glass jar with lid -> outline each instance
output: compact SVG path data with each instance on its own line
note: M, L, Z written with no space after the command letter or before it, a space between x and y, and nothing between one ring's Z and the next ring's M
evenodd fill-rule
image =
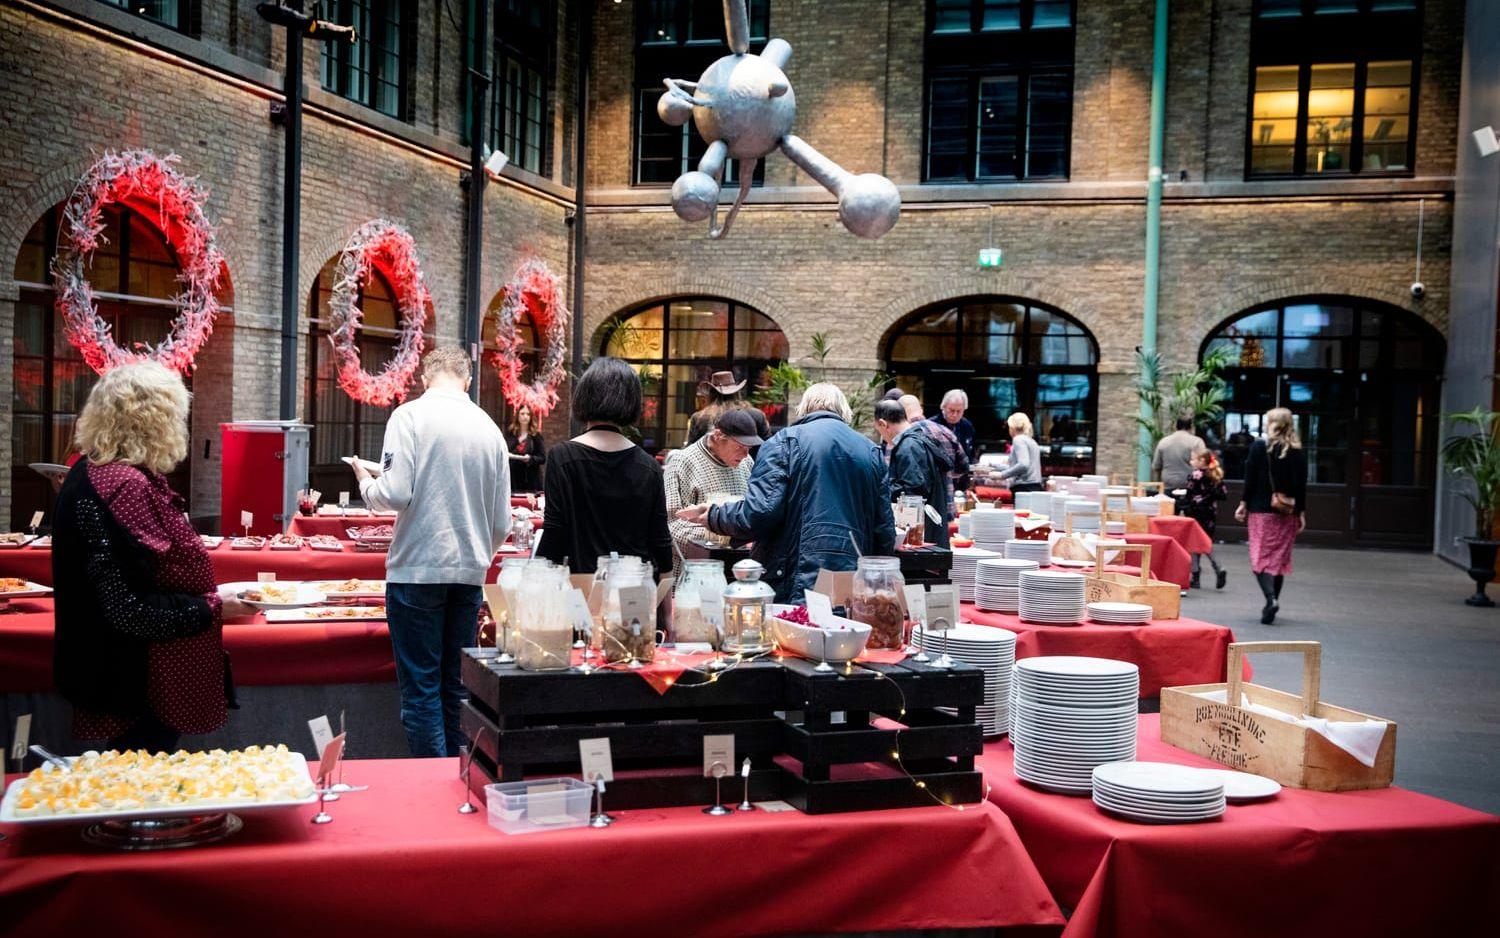
M567 598L571 585L566 568L543 563L528 565L522 582L517 589L519 621L515 654L518 667L524 670L542 671L565 670L571 666L573 628L568 612Z
M905 583L898 557L866 556L859 558L851 590L850 617L872 627L868 647L898 649L905 645L905 614L903 610L903 591Z
M601 611L600 648L606 662L648 663L654 659L656 644L656 608L649 566L642 558L627 556L616 559L611 565ZM650 589L651 597L636 614L627 619L622 612L621 589Z
M917 494L902 494L898 500L898 512L897 525L907 529L901 546L911 548L920 548L925 541L925 524L924 511L926 502L924 496Z
M722 595L726 582L722 562L712 559L690 559L684 561L682 575L677 584L674 595L673 640L679 643L695 642L707 643L717 650L720 642L719 627L722 622Z
M775 596L775 590L760 580L765 568L755 560L747 558L736 563L732 568L736 579L726 587L723 594L724 612L723 650L743 654L760 654L771 648L767 630L770 613L769 607Z
M496 645L501 652L500 660L506 662L513 661L519 644L519 628L521 620L518 607L519 599L519 589L528 566L533 564L546 565L547 561L521 557L512 557L503 559L497 582L505 602L505 608L491 611L496 623Z

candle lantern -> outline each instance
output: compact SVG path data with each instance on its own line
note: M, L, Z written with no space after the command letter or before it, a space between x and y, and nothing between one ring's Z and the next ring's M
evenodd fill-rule
M724 589L724 650L744 654L758 654L770 650L766 628L770 613L769 607L775 596L774 590L760 580L765 568L753 559L745 559L735 563L732 569L736 580Z

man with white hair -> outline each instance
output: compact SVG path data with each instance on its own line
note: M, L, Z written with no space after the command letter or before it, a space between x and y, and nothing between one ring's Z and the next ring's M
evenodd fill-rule
M413 757L455 756L464 738L458 723L463 694L460 673L462 649L475 645L483 584L496 552L508 534L510 520L508 459L503 435L487 413L471 401L467 393L471 375L470 357L458 348L440 348L428 354L422 362L423 394L395 409L387 423L380 476L371 475L357 459L352 463L364 502L372 509L399 512L386 565L386 607L401 699L401 719Z
M795 422L761 446L742 501L716 506L696 505L677 511L677 518L735 538L754 541L753 556L766 567L765 581L775 589L778 602L797 602L815 582L820 569L854 570L858 554L890 555L895 547L895 532L885 468L876 445L847 425L853 416L845 394L832 383L818 383L806 389Z
M936 442L946 455L951 468L946 477L948 498L951 502L955 484L960 480L967 480L970 470L969 456L957 437L950 429L924 417L920 400L916 396L908 394L901 397L898 402L905 410L908 420L914 427L918 427Z
M964 390L955 388L948 391L943 396L938 414L928 418L931 422L952 432L958 440L971 464L975 457L974 449L976 434L974 426L965 416L969 403L968 395ZM969 487L970 477L968 472L964 472L961 477L955 478L955 486L965 490Z

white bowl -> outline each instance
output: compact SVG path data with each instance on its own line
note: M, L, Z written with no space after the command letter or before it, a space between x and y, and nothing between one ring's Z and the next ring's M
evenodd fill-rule
M777 646L782 650L813 661L825 660L831 663L844 663L852 660L864 651L871 633L870 625L835 616L837 628L830 630L808 625L803 625L773 616L770 621L770 633Z

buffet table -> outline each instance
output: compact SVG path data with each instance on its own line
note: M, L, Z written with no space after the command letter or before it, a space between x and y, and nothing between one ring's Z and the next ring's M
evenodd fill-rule
M1016 656L1020 658L1047 655L1067 655L1108 658L1132 662L1140 668L1140 697L1158 698L1161 687L1216 682L1225 680L1228 645L1236 639L1230 628L1189 618L1155 621L1147 625L1041 625L1022 622L1016 614L983 611L968 602L961 605L961 620L1007 629L1017 634Z
M1180 515L1151 517L1148 522L1151 534L1167 536L1171 538L1189 554L1213 552L1213 543L1200 524L1193 518Z
M1151 545L1150 575L1155 579L1176 584L1183 590L1188 589L1191 577L1191 555L1174 537L1158 533L1118 535L1125 543Z
M394 682L395 672L387 624L382 621L337 621L270 624L259 615L231 620L224 625L224 645L230 656L235 681L238 686L268 686L374 683ZM49 692L53 687L54 603L50 598L12 601L11 610L0 615L0 688L9 693Z
M348 528L376 524L392 524L396 516L391 514L373 516L342 516L336 515L294 516L289 525L288 533L304 537L316 535L327 535L349 542ZM533 528L540 528L544 522L542 516L538 514L532 518Z
M990 789L989 799L1011 819L1059 903L1074 910L1064 937L1153 938L1166 935L1261 936L1379 936L1490 934L1500 917L1500 818L1398 788L1331 794L1289 788L1267 802L1229 806L1222 821L1182 825L1144 825L1106 816L1088 798L1045 793L1015 779L1009 741L989 743L981 760ZM1159 741L1159 715L1142 715L1139 722L1138 759L1203 766L1213 763Z
M809 816L794 811L707 817L697 807L615 812L615 825L509 837L489 827L483 804L473 816L455 812L464 797L455 759L351 761L345 781L371 787L328 806L335 821L322 827L309 824L314 807L244 817L245 829L221 846L151 854L107 853L80 843L76 828L3 827L8 839L0 843L0 918L13 938L95 932L106 914L110 935L211 934L252 938L310 930L326 936L455 935L490 931L511 935L753 935L1061 925L1062 917L1005 814L988 803L957 810L940 807Z

